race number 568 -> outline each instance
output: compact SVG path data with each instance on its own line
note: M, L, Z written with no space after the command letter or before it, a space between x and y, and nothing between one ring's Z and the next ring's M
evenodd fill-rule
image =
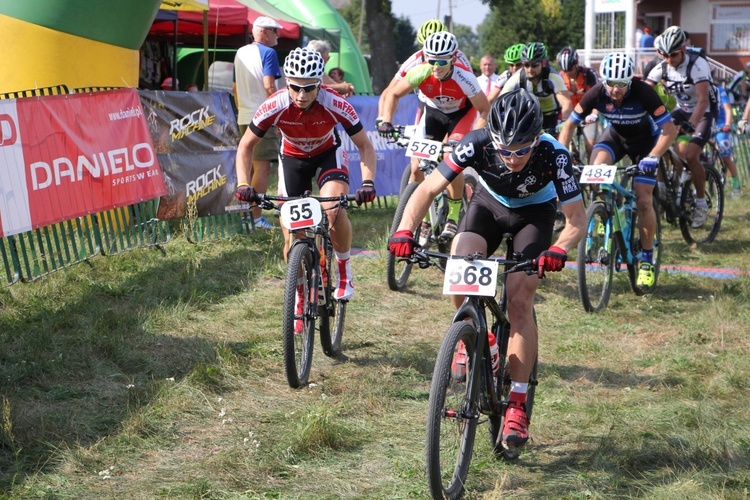
M444 283L443 294L448 295L468 295L487 296L491 297L495 295L497 286L497 280L498 262L494 261L484 260L467 261L458 259L449 259L446 264Z

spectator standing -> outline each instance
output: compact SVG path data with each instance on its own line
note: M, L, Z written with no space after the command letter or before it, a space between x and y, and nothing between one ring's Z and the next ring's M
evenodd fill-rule
M644 48L652 48L654 45L654 37L651 33L651 29L648 27L643 27L643 34L640 39L639 43L639 47Z
M274 19L260 15L253 24L253 42L240 48L237 52L234 62L234 78L233 91L238 110L238 122L240 129L240 136L244 135L256 111L264 101L276 91L276 79L282 77L278 57L273 47L278 43L278 29L283 27ZM265 193L268 187L268 179L271 161L276 161L279 153L279 143L275 127L267 131L259 145L254 149L251 172L248 180L257 193ZM273 229L274 227L262 214L261 208L253 204L252 213L255 229Z
M477 78L481 89L486 96L489 95L494 83L498 81L499 75L496 74L497 64L495 58L490 54L485 54L480 61L481 74Z
M354 93L354 88L353 84L344 81L338 82L333 79L330 75L324 72L322 76L322 83L327 86L339 92L342 96L347 97ZM330 42L323 40L311 40L308 44L306 48L314 50L320 53L326 65L330 57L331 47ZM343 69L341 72L343 78Z

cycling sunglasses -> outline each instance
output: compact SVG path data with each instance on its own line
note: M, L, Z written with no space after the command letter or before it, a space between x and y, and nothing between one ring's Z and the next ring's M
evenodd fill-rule
M606 80L605 84L609 87L611 88L615 88L624 89L628 87L630 83L631 82L624 81L610 80Z
M673 58L677 56L681 51L678 50L670 53L666 53L659 51L659 55L660 55L664 58Z
M288 84L289 88L295 92L299 93L300 92L304 91L306 93L310 93L314 91L318 88L320 84L318 83L302 86L297 85L289 83Z
M515 150L508 150L500 147L496 145L497 150L501 156L509 158L514 155L518 158L524 157L529 154L532 149L538 145L539 141L539 136L537 136L532 144L526 147Z
M427 61L429 65L433 66L442 67L446 66L450 63L450 59L428 59Z

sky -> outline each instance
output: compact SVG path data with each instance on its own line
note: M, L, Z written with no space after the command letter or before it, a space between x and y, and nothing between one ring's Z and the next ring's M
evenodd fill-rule
M449 2L452 3L453 20L455 24L462 24L467 25L474 29L489 15L489 6L477 0L391 0L393 14L397 17L403 15L410 19L415 31L426 20L437 17L442 20L444 16L449 14ZM438 14L438 2L440 6L439 17Z

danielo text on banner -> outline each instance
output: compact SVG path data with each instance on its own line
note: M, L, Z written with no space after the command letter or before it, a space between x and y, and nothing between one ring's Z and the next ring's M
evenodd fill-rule
M10 100L0 103L0 128L2 135L0 158L5 166L0 173L0 236L7 236L67 220L136 203L161 196L167 191L137 92L133 88L89 94L77 94Z

